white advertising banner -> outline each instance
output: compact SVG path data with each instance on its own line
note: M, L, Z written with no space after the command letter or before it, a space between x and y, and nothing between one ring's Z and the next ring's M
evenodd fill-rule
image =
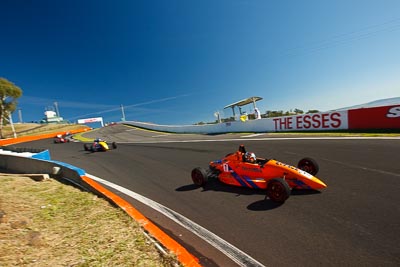
M348 111L335 111L330 112L296 115L263 119L242 121L235 121L215 124L197 125L161 125L132 121L128 121L124 123L147 129L170 132L185 133L217 133L240 132L278 132L301 131L312 131L339 130L348 129Z
M306 114L290 116L271 118L274 124L273 129L267 129L270 131L275 131L279 132L282 131L312 131L327 130L331 130L348 129L348 120L347 111L338 111L336 112L317 113L311 114Z
M95 117L97 118L93 118L79 119L78 122L80 124L85 124L89 123L100 122L103 127L103 118L101 117Z

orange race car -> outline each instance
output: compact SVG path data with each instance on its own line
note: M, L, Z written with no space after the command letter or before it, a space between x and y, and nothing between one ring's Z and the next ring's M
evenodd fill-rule
M317 162L311 158L304 158L299 161L297 167L292 166L278 161L274 159L266 159L257 157L252 153L247 152L244 146L240 145L238 151L227 155L222 159L209 162L209 170L199 167L192 170L191 174L194 184L201 186L205 185L209 178L216 178L223 183L235 186L266 190L266 197L275 202L283 203L287 200L291 193L291 189L308 189L319 190L327 187L327 185L315 176L319 170Z

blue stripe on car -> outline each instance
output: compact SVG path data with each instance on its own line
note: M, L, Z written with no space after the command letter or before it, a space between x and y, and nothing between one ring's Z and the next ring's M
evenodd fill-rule
M297 179L289 179L295 184L297 184L295 185L303 189L311 189L311 187L302 181Z
M252 180L248 177L242 177L239 175L238 175L228 164L229 170L233 172L231 172L233 177L244 187L255 188L259 188L256 184L252 182Z

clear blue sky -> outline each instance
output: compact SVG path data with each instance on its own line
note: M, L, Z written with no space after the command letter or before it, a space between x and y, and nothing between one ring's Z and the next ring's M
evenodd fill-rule
M231 115L231 109L222 109L226 105L251 96L264 97L257 104L263 114L266 110L315 109L323 111L364 103L380 99L400 96L400 0L334 0L330 1L208 0L117 0L1 0L0 5L0 76L12 81L24 91L19 103L24 123L43 119L45 109L57 102L62 117L69 120L102 116L105 121L119 121L122 116L120 105L124 105L126 119L164 124L190 124L202 121L215 121L214 112L219 111L226 117ZM16 111L13 116L14 121L20 121ZM253 112L250 105L243 110Z

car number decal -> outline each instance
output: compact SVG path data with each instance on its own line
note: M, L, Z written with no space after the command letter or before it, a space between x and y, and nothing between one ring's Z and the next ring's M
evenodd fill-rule
M223 167L224 172L230 172L229 167L229 166L226 162L225 164L224 162Z

